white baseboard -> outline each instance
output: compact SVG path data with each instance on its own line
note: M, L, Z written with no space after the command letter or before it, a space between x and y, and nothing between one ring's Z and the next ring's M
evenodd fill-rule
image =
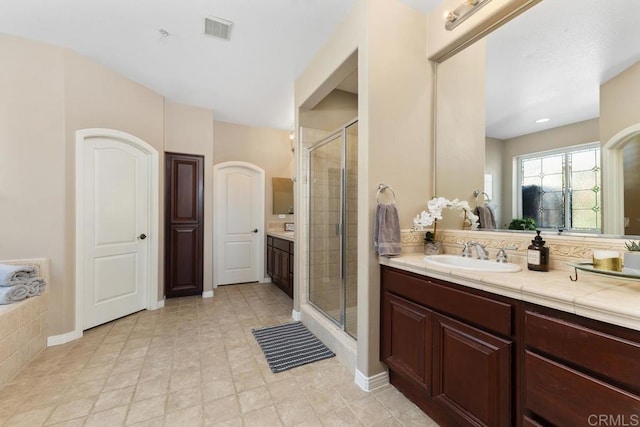
M300 321L301 319L301 315L299 311L296 311L295 309L293 310L292 311L292 319L296 321Z
M72 341L83 337L83 331L72 331L65 334L50 336L47 339L47 347L55 346L65 344Z
M384 386L389 384L389 378L388 371L384 371L378 374L368 377L363 374L356 368L354 382L363 390L368 392Z
M208 291L204 291L202 294L202 298L212 298L214 295L214 291L212 290Z
M156 302L156 303L148 308L148 310L156 310L164 307L165 305L165 299L163 299Z

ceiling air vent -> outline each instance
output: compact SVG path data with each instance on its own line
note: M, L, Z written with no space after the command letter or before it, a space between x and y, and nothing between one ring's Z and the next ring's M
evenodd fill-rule
M219 38L226 40L230 40L230 35L232 24L233 23L220 18L214 17L205 17L204 28L204 33L207 35Z

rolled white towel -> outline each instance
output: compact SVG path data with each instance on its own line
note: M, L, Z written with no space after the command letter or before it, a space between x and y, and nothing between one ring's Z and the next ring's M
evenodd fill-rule
M23 300L29 296L29 288L24 284L18 284L13 286L6 286L0 287L0 304L9 304Z
M29 279L26 285L29 290L29 297L41 295L44 290L46 283L45 279L40 277L34 277Z
M22 265L0 264L0 287L7 287L19 284L24 284L31 278L36 276L36 272L34 267L26 266Z

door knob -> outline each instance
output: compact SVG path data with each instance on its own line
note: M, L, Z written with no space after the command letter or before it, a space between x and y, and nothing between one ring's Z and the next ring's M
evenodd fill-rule
M258 229L257 228L251 231L254 233L258 233Z
M143 233L142 235L141 233L138 237L138 239L143 240L147 238L147 236Z

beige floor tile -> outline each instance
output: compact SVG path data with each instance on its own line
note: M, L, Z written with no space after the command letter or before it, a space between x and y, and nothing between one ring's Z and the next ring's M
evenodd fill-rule
M250 329L290 321L292 300L271 284L243 284L218 288L213 299L190 297L167 300L164 308L150 312L141 312L87 331L82 339L63 345L45 349L29 366L0 391L0 425L5 427L17 410L26 414L11 420L12 425L90 425L119 426L123 425L156 426L168 425L277 426L361 425L358 416L368 426L436 426L431 420L391 385L371 393L362 392L353 382L353 374L334 357L277 374L272 373Z
M134 386L125 387L125 388L104 392L99 395L92 410L93 414L129 404L132 398L134 390Z
M197 386L188 388L173 392L168 395L166 411L171 412L184 409L202 403L202 392L200 386Z
M241 411L245 413L268 406L273 404L271 397L265 385L251 390L240 393L238 395Z
M234 395L223 398L207 402L204 406L204 411L205 425L211 425L236 418L238 418L241 414L240 408L237 397Z
M165 418L165 426L170 427L181 427L185 426L194 427L203 425L204 420L202 404L178 410L167 414Z
M286 426L296 426L308 420L316 417L313 408L304 398L296 400L290 400L278 403L275 406L282 422Z
M88 427L94 427L117 426L123 425L127 414L128 407L126 405L107 410L102 412L98 412L93 414L88 417L85 426Z
M379 401L372 396L371 396L351 404L351 409L362 424L366 426L370 426L388 419L392 418L392 416Z
M242 427L244 426L242 417L237 417L232 419L223 421L219 421L211 420L207 421L205 418L205 423L204 425L208 427L212 426L219 427Z
M358 420L354 413L349 410L349 409L345 407L334 411L330 411L318 417L324 426L329 427L361 426L362 425Z
M82 417L78 418L50 425L50 427L83 427L86 421L87 421L87 417Z
M7 427L23 427L42 426L45 422L53 410L55 406L49 406L49 407L40 409L36 409L29 411L24 412L20 412L12 417L8 419L7 424L1 423L0 424Z
M258 371L252 371L239 374L234 376L233 379L236 391L238 393L256 388L265 385L264 381L260 372Z
M53 424L85 416L88 414L97 398L88 398L86 399L81 399L72 401L59 405L50 416L46 423L47 424Z
M206 402L235 394L235 391L232 379L223 379L225 380L210 381L201 385L202 391L202 396L203 402Z
M140 382L137 384L134 396L134 401L142 400L164 394L168 393L169 380L169 376L165 376L164 378L144 382Z
M164 395L136 402L131 404L126 421L127 426L128 425L155 418L165 413L166 396Z
M244 427L277 427L283 425L274 406L269 406L249 412L243 415Z

